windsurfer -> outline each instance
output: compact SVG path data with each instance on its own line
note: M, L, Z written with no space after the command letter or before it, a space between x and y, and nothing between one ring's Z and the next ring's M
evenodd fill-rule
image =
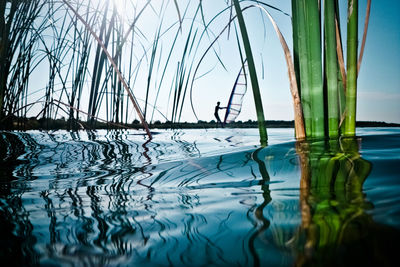
M218 123L222 124L221 125L222 128L223 126L223 124L220 118L218 113L220 109L226 109L226 107L220 107L220 103L218 100L216 107L215 105L215 110L214 115L217 120L217 126L218 128Z

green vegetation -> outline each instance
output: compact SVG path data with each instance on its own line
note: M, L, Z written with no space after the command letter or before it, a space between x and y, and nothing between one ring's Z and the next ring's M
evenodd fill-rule
M254 99L259 126L260 138L261 145L264 146L267 144L267 135L266 128L264 124L265 119L264 118L264 113L261 99L260 92L257 75L250 43L240 5L238 0L233 0L234 6L236 11L238 22L240 29L242 37L244 47L249 69L250 78L252 85Z
M26 98L28 93L27 88L30 74L47 55L49 51L45 51L39 55L35 46L43 33L50 26L45 22L50 18L50 14L39 16L46 5L45 1L35 0L30 1L1 1L0 6L0 121L8 114L16 112L22 114L19 108L27 101ZM49 73L49 80L53 79L52 73ZM37 23L33 29L34 22Z
M130 124L133 109L150 138L147 121L152 122L156 111L172 123L179 123L189 96L195 117L195 101L192 96L195 81L211 72L218 65L227 69L219 54L219 40L225 32L229 37L231 28L235 28L236 40L242 64L247 59L257 118L261 144L267 145L267 133L256 66L244 14L249 9L260 9L272 23L283 49L288 68L290 85L294 106L296 135L297 139L348 136L355 136L356 117L357 77L365 44L371 1L369 0L360 55L358 57L358 0L348 0L347 39L347 67L344 62L340 28L339 1L292 0L293 57L282 33L268 10L272 9L286 15L282 10L260 1L227 1L227 6L208 20L202 1L182 7L180 1L148 1L140 7L129 1L122 1L126 8L130 5L132 13L123 15L115 2L83 0L66 1L20 0L0 2L0 120L4 128L8 118L33 116L37 119L56 120L63 116L68 117L69 128L79 128L84 116L88 125L92 128L97 121L104 120L110 125ZM29 88L32 80L31 76L37 68L48 69L48 75L43 75L44 88L34 92ZM141 30L140 21L150 15L157 21L152 38ZM214 67L200 75L199 70L205 58L212 52L217 62ZM220 18L229 14L229 19L219 34L214 33L213 27ZM137 98L136 86L138 80L147 80L143 100ZM176 12L175 22L166 22L165 14L170 5ZM158 101L168 108L166 116L157 110ZM169 87L169 98L160 100L159 94ZM189 7L195 7L195 12L188 17ZM177 62L173 62L172 56L180 58ZM38 112L32 113L33 109L41 106ZM175 73L175 77L168 77L168 73ZM139 106L138 100L143 101Z
M324 40L326 49L326 55L325 57L326 61L325 66L326 70L327 88L328 110L328 129L329 137L334 138L338 137L339 131L339 105L338 82L339 84L338 75L338 63L336 47L337 42L336 38L335 11L335 5L334 1L325 1L324 24L325 36Z
M357 89L357 68L358 34L358 0L348 0L348 15L347 38L347 78L346 85L347 83L346 100L346 114L344 134L347 136L355 136L356 107Z
M130 123L114 123L96 117L93 121L79 120L73 120L62 117L57 119L45 118L36 119L35 117L26 118L24 117L8 117L3 122L2 126L9 130L87 130L106 129L110 130L121 129L143 129L140 121L136 119ZM216 128L217 125L215 121L216 120L206 121L199 120L198 122L174 122L167 120L162 122L157 120L147 126L151 129L201 129ZM225 124L224 128L258 128L259 122L254 120L240 121L240 120ZM391 123L371 121L359 121L355 123L357 127L400 127L400 124L396 123ZM273 120L268 120L263 123L270 128L293 128L295 121Z
M297 75L300 86L301 97L304 113L306 133L307 138L319 138L326 137L335 138L342 134L348 136L355 136L357 78L358 16L358 0L348 0L347 46L347 74L344 69L343 54L341 47L340 18L338 12L339 8L338 1L323 1L324 15L324 37L322 42L321 33L321 7L318 0L302 1L292 1L295 65L298 71ZM365 36L368 23L369 11L368 7L366 18ZM344 127L341 127L344 115L345 119ZM365 37L362 45L365 46ZM324 66L321 62L324 57ZM362 53L359 58L361 63Z

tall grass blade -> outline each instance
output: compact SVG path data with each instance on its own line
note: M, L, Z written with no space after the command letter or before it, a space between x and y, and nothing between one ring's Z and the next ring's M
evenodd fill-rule
M260 138L260 142L262 146L266 146L268 138L267 136L267 132L265 124L264 113L261 98L257 75L254 61L249 39L241 8L238 0L233 0L234 5L241 33L246 56L248 63L250 77L252 85L253 93L256 109L259 130Z
M178 17L180 24L180 30L182 30L182 19L179 7L177 0L174 0L174 2L178 16Z
M367 34L369 22L371 6L371 0L368 0L367 4L365 21L364 25L364 29L362 42L360 52L358 59L357 73L359 73L363 57L366 41Z
M345 64L344 62L344 58L342 44L342 40L340 32L338 22L336 17L335 21L336 35L336 40L337 44L336 47L338 59L339 68L343 85L344 91L346 88L346 81L347 77Z
M285 12L281 9L277 8L277 7L263 2L258 0L251 0L249 1L254 2L258 5L261 5L269 8L279 12L286 16L290 18L291 17L290 14L289 14Z
M229 17L228 30L228 37L227 37L229 40L230 32L231 24L233 13L233 7L232 0L231 0L230 9ZM204 19L203 20L204 22Z
M347 77L346 70L343 53L342 39L340 29L340 23L339 4L338 0L335 0L335 16L336 46L336 50L338 62L338 69L339 67L338 76L338 82L339 112L340 116L339 127L342 133L342 128L345 117L346 105L346 98L345 94L346 90L346 81Z

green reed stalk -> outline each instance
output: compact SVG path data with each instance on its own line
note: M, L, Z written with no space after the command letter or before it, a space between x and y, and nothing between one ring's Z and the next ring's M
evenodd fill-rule
M266 146L268 137L267 136L267 131L266 131L264 115L260 92L257 75L250 43L242 12L240 5L238 0L233 0L242 37L243 44L245 49L245 53L247 58L250 77L252 85L253 93L255 104L258 122L259 131L260 135L260 141L262 146Z
M307 44L309 51L309 56L308 61L310 74L309 74L311 85L310 95L311 101L311 107L312 131L311 136L314 138L320 138L325 136L324 127L324 107L323 90L322 69L321 46L321 36L320 13L318 2L318 0L308 0L306 5L304 6L306 11L306 25L308 32Z
M300 73L299 52L299 37L298 30L299 32L298 13L298 9L299 11L298 3L300 3L296 0L292 0L292 23L293 43L293 55L295 72L296 76L296 80L298 85L298 89L299 91L301 87L300 82Z
M342 133L342 129L344 129L344 125L343 123L345 116L346 104L346 100L345 89L343 79L340 70L338 70L338 100L339 108L338 106L339 112L339 124L338 126L340 134Z
M347 45L347 76L346 105L347 109L346 111L345 124L344 135L349 136L355 136L356 116L356 106L357 84L357 73L358 41L358 0L349 0L348 3Z
M335 10L335 6L333 0L325 0L324 5L325 6L324 13L325 45L325 49L326 63L325 61L326 70L328 98L328 129L329 137L337 137L339 133L338 131L339 121L339 116L338 87L338 69L337 62L336 39Z
M294 55L295 66L298 65L299 71L298 75L300 81L299 85L302 105L304 117L305 129L307 137L311 137L312 131L311 101L310 93L311 89L311 81L308 60L309 53L308 51L307 38L306 15L305 11L306 1L304 0L292 0L293 24Z

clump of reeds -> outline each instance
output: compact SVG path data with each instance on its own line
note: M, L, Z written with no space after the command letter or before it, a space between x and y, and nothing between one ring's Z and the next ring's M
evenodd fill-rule
M368 0L365 26L361 52L358 57L358 0L348 0L347 37L347 74L344 65L340 27L339 5L338 1L323 1L323 9L319 0L292 0L292 18L294 62L286 43L277 25L267 10L257 0L253 6L263 9L272 23L283 47L288 67L289 77L295 112L295 123L296 135L297 139L310 138L321 138L326 137L335 138L341 135L350 136L355 136L356 106L357 77L362 58L366 38L371 1ZM253 58L241 12L239 1L233 0L238 18L247 57ZM257 114L262 113L262 109L255 67L252 67L249 59L249 72L252 79L253 92L256 104ZM263 133L264 126L260 125L260 133L261 139L267 135ZM323 23L320 21L323 16Z
M1 1L0 4L0 121L4 120L6 116L11 115L18 111L23 115L21 107L26 103L27 92L27 88L31 72L34 70L42 59L38 52L37 43L40 37L47 27L47 22L49 14L42 16L41 12L46 4L44 1L36 0L30 1Z
M320 138L326 136L334 138L340 135L355 135L355 127L357 75L365 42L365 31L360 55L358 59L358 0L348 0L347 68L344 63L340 26L339 1L324 1L322 6L319 0L292 0L293 56L277 24L267 10L271 8L283 12L278 8L259 1L251 1L243 9L239 0L227 1L227 7L206 22L202 0L197 4L188 4L182 13L179 1L148 1L141 5L126 1L121 1L131 7L134 12L127 18L118 13L114 2L85 0L65 1L32 0L28 1L1 1L0 9L0 120L9 115L25 116L31 107L41 103L42 107L35 117L56 118L61 111L66 113L72 126L83 114L92 125L102 113L109 122L127 124L133 107L148 133L147 121L153 119L161 89L166 87L170 88L167 113L164 117L172 121L180 121L189 90L192 108L194 112L192 95L193 85L198 78L199 65L211 50L223 68L224 64L215 47L223 33L234 27L237 36L239 52L244 54L241 62L247 61L259 125L261 144L267 144L267 134L259 84L246 24L242 13L251 8L261 9L272 23L283 48L289 72L289 77L295 112L296 138ZM49 70L45 88L41 92L41 96L33 99L28 89L30 77L34 69L44 64ZM152 13L159 20L152 40L139 28L138 23L143 16ZM143 105L139 105L133 89L139 76L146 77ZM215 20L226 13L230 12L229 21L219 34L215 34L211 28ZM169 5L173 5L177 15L176 21L167 26L163 20ZM162 38L171 31L175 31L172 39ZM190 19L187 14L191 6L196 7ZM203 43L208 42L207 50L200 52ZM369 0L366 23L367 29L370 4ZM84 90L88 91L88 98L82 98ZM171 72L175 73L173 78L168 76Z
M355 136L356 106L356 101L358 66L362 58L362 51L358 59L358 0L348 0L347 32L347 74L344 65L340 27L339 5L338 1L323 1L323 24L321 23L322 11L321 3L317 0L306 1L302 0L292 0L293 30L295 61L298 72L298 78L304 114L306 134L307 138L321 138L327 136L334 139L340 135ZM368 1L365 32L362 47L364 47L370 7L370 1ZM322 28L324 35L322 39Z

